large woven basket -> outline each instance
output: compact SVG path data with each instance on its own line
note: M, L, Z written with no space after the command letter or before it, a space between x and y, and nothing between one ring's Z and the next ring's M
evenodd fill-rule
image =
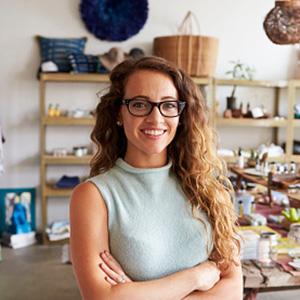
M218 47L219 43L217 38L207 36L193 35L176 35L172 36L155 37L154 41L153 50L154 55L162 57L172 62L192 76L207 77L211 77L214 75L216 66L218 51Z
M295 44L300 42L300 0L281 0L279 1L275 1L275 6L267 15L263 23L265 32L271 41L277 44Z

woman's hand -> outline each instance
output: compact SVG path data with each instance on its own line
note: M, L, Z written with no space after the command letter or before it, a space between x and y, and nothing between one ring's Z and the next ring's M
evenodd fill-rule
M220 271L217 266L213 261L207 261L205 262L200 264L193 268L196 274L197 290L202 291L206 291L212 288L220 279Z
M100 256L104 263L100 263L99 266L104 273L106 274L105 279L108 283L112 285L116 285L122 283L131 282L132 280L126 275L121 266L111 254L106 250L102 252L101 251Z

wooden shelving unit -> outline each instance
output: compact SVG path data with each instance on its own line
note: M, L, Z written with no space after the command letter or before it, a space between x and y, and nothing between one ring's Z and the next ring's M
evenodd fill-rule
M300 119L294 119L294 106L296 103L296 95L297 89L300 89L300 80L290 80L288 84L288 101L289 105L288 109L289 119L289 124L288 135L287 148L291 156L290 159L293 161L300 163L300 155L294 155L293 152L293 143L295 132L295 128L300 127Z
M109 79L107 75L91 74L80 74L58 73L42 73L40 76L39 91L40 89L40 151L41 155L40 164L41 192L41 213L43 236L43 244L58 244L63 242L66 240L60 241L50 242L45 231L48 225L48 201L53 197L61 197L63 198L71 196L72 190L70 189L57 189L46 180L47 170L48 166L55 165L61 166L68 165L88 165L91 159L91 155L81 157L77 157L73 155L68 155L64 157L56 157L47 153L46 152L46 128L52 126L60 127L71 126L92 126L96 123L93 117L77 118L64 116L56 117L49 117L46 113L46 89L47 83L55 83L59 84L66 83L108 83Z
M216 97L214 97L213 104L213 121L216 127L245 127L270 128L272 131L272 140L276 145L278 142L278 132L279 128L286 128L286 151L285 155L279 158L269 158L273 161L278 161L283 162L292 160L292 149L292 128L296 126L300 126L300 121L294 121L292 116L293 114L293 102L294 96L290 91L290 81L278 81L256 80L238 80L216 79L214 81L214 88L215 90L214 95L216 95L216 91L219 86L231 86L255 88L268 88L274 90L273 109L272 115L277 116L279 111L280 93L280 89L288 89L288 115L285 119L271 118L265 119L231 118L224 118L220 116L220 112L218 111L218 105ZM226 162L235 162L237 158L231 157L224 157Z
M269 158L273 161L292 161L300 162L300 155L292 155L292 145L294 133L294 128L300 127L300 120L294 120L293 113L293 106L295 103L296 93L296 89L300 87L300 80L282 81L265 81L255 80L251 81L243 80L230 80L210 78L193 78L194 82L200 86L205 86L206 98L211 108L212 115L211 116L213 123L217 126L245 127L258 128L270 128L273 133L273 139L276 143L279 128L286 128L287 132L286 143L286 155L275 159ZM92 117L86 118L58 117L50 117L46 115L46 83L53 82L59 84L71 82L78 83L108 83L110 78L106 75L90 74L49 73L48 73L45 73L40 76L40 144L41 154L40 167L41 189L41 208L43 232L43 239L44 243L50 243L47 238L45 231L47 224L47 204L51 197L70 197L72 190L66 189L57 189L46 181L47 166L56 165L62 166L67 165L88 165L91 159L90 155L82 157L77 157L70 155L63 157L54 157L46 153L46 147L45 143L46 137L46 128L49 126L92 126L96 123ZM273 115L278 114L280 88L288 88L288 115L286 119L262 119L258 120L248 119L226 119L219 116L217 109L216 91L219 86L232 86L234 85L255 88L270 88L275 90ZM232 157L224 157L227 162L234 162L236 158ZM50 242L56 244L62 242Z

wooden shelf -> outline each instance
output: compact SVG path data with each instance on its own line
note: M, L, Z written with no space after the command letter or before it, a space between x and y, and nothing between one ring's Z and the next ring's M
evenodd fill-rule
M47 185L45 186L44 187L44 192L46 197L70 197L73 189L58 189L51 187L53 186Z
M222 79L215 79L215 84L217 85L221 85L225 86L228 85L233 86L231 85L243 86L248 87L246 86L253 87L257 87L274 88L278 87L279 88L283 88L288 86L288 85L287 81L277 81L257 80L242 80Z
M71 126L75 125L80 126L93 126L95 123L95 119L91 117L85 118L81 118L61 117L52 117L46 116L42 118L42 122L44 125L61 126Z
M68 243L69 243L69 238L64 239L55 241L50 241L47 236L46 244L51 245L62 245Z
M291 155L291 161L293 161L297 163L300 163L300 155Z
M300 119L294 119L293 122L293 126L296 127L300 127Z
M97 83L102 82L109 82L109 76L107 75L99 74L85 73L87 74L57 73L41 73L40 76L40 80L46 82L86 82L84 83L93 82Z
M298 88L300 87L300 79L296 80L298 79L293 79L289 81L292 86Z
M206 78L196 77L192 77L193 81L198 85L209 85L213 83L213 78Z
M236 118L216 118L216 123L217 125L230 126L238 126L259 127L286 127L288 123L287 124L287 120L276 120L272 118L273 119L256 119Z
M42 158L44 163L48 165L73 165L71 164L79 165L84 164L82 165L89 164L89 163L92 157L92 155L88 155L80 157L78 157L74 155L68 155L64 157L56 157L52 155L43 155L43 157Z
M267 160L269 162L282 162L282 163L287 161L287 156L285 155L281 155L283 156L273 157L268 157ZM227 163L232 164L236 164L238 161L238 157L236 156L219 156ZM247 165L247 158L245 158L245 161ZM299 156L299 162L300 160L300 154Z
M83 74L61 73L41 73L40 76L40 80L46 82L96 82L96 83L100 82L105 83L105 82L109 83L109 76L108 74L102 75L104 74L95 74L87 73ZM213 78L192 77L195 83L201 85L205 85L212 84L213 80Z

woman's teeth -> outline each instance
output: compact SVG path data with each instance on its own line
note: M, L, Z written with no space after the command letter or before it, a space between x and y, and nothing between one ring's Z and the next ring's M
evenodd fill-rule
M164 132L164 130L143 130L144 133L148 135L158 136L163 134Z

